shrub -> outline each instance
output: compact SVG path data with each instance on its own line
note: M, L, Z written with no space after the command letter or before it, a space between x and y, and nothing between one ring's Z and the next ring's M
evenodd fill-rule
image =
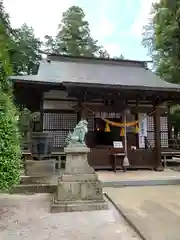
M12 90L11 85L7 77L11 74L11 68L9 63L8 46L8 38L4 30L2 25L0 25L0 190L9 190L11 186L18 183L20 178L20 165L21 161L20 140L20 136L18 126L18 113L13 101Z
M20 176L21 151L20 150L20 136L18 127L18 123L17 112L12 100L11 97L4 93L0 90L0 189L5 190L5 189L9 189L13 184L17 184L19 182Z

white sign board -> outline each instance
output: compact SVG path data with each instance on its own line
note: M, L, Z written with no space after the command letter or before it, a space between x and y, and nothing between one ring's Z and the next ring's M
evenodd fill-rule
M123 145L121 141L114 141L113 143L113 147L116 148L123 148Z

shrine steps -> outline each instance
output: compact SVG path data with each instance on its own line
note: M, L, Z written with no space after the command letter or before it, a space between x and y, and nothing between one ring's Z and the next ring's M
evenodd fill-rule
M17 185L12 188L11 193L14 194L24 194L43 193L53 193L56 191L58 175L56 174L51 175L27 176L21 176L21 178L20 185Z
M57 185L56 187L56 185L44 184L22 184L15 186L12 188L10 193L13 194L28 194L45 193L55 193Z

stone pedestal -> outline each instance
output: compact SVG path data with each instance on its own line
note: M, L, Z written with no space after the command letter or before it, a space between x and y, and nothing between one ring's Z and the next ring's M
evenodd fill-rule
M86 147L81 147L77 146L72 148L65 148L64 150L66 153L66 163L65 170L60 176L58 181L57 192L52 205L52 212L60 212L83 211L90 211L94 210L107 209L108 206L103 197L101 182L99 181L96 173L93 168L88 165L87 156L90 149Z

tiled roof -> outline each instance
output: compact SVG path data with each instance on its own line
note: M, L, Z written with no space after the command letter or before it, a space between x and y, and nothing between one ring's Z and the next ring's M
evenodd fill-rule
M15 79L22 81L27 81L53 83L61 83L66 82L86 84L98 84L118 86L126 87L127 86L135 88L141 87L148 88L166 90L164 89L180 91L180 85L167 82L162 80L156 75L151 71L146 69L143 62L123 61L112 61L108 62L108 60L100 61L94 61L86 59L83 61L76 60L75 58L68 58L68 59L61 57L60 59L56 59L49 61L45 60L41 61L38 73L37 75L21 76L14 76L10 78Z

